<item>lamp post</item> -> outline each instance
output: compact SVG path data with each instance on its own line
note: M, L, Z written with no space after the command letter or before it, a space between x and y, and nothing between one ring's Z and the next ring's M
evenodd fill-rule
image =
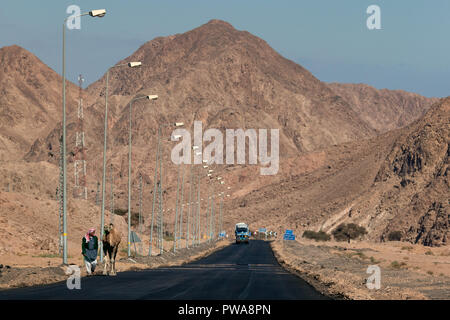
M149 249L148 256L152 255L153 234L154 222L154 216L156 208L156 194L159 193L159 201L160 205L159 216L159 222L157 218L158 230L158 240L160 248L161 255L163 251L163 219L162 198L162 164L163 152L161 140L162 128L170 126L179 127L185 124L182 122L177 122L172 124L161 124L158 126L157 145L156 157L154 179L154 186L152 206L151 229L150 234ZM158 182L158 166L159 168L159 185Z
M63 194L63 264L67 265L67 194L66 161L66 93L66 86L65 45L65 35L66 23L69 18L77 18L83 16L89 15L92 17L103 17L106 13L106 9L100 9L98 10L93 10L79 15L74 17L69 17L65 19L63 25L62 64L62 94L63 98L62 105L62 119L62 136L63 134L62 143L62 151L63 183L63 188L62 192Z
M179 207L180 177L182 174L182 181L183 179L182 186L183 186L184 184L184 167L181 168L181 163L178 168L177 188L176 197L175 217L174 234L174 240L173 249L174 253L176 252L177 240L177 229L178 217ZM177 140L182 136L179 135L174 135L173 138ZM184 191L182 187L181 196L181 203L183 203L183 191ZM181 208L180 217L182 214L182 210ZM181 227L180 229L180 238L181 236Z
M190 218L191 214L193 211L193 189L194 179L192 169L193 165L191 161L190 168L190 172L189 174L190 178L189 195L188 210L187 212L188 216L187 221L186 242L186 248L189 248L189 242L190 232L194 233L194 227L192 227L192 232L190 229ZM199 146L193 146L192 149L195 153L195 150L199 149ZM194 216L192 213L192 221L194 221ZM193 234L192 237L193 239Z
M131 153L132 121L132 103L135 101L143 99L153 100L157 100L159 96L155 95L148 95L144 96L135 98L130 101L129 110L129 153L128 174L128 234L127 249L128 257L130 257L131 253L131 197Z
M200 245L201 229L201 227L200 222L201 224L200 215L201 206L200 189L200 173L198 173L197 188L197 223L196 227L197 233L197 244Z
M214 218L213 225L213 238L215 238L216 228L216 224L217 220L215 216L215 212L213 212L213 220ZM223 183L222 177L218 176L220 177L217 177L217 179L221 185L222 181ZM220 192L218 195L219 199L219 207L220 205L220 194L221 196ZM220 210L219 212L219 221L220 219Z
M140 62L128 62L130 63L116 65L108 69L106 75L105 103L104 129L104 137L103 160L103 165L102 188L102 195L101 218L101 230L100 239L103 239L104 227L103 229L104 223L105 199L106 177L106 162L107 140L107 131L108 109L108 93L109 73L111 69L119 67L126 66L133 68L141 66L143 64ZM103 254L104 256L103 247L103 243L104 242L100 241L100 261L103 262Z
M195 163L191 163L191 170L192 180L191 178L192 187L194 194L192 194L192 200L191 205L196 204L197 204L197 208L200 205L198 200L198 198L196 202L194 202L195 198L195 179L196 181L195 174ZM196 215L195 206L193 206L191 210L192 212L192 235L193 233L191 245L194 246L195 239L197 231L197 227L196 226L197 222ZM194 145L192 148L194 152L194 156L198 156L202 155L202 153L197 151L200 147ZM194 165L194 171L192 174L192 168Z

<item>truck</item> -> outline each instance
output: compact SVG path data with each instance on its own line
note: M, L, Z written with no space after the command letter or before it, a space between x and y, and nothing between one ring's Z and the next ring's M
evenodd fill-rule
M235 232L236 244L243 243L249 244L249 238L250 234L249 229L247 224L243 222L240 222L235 225Z

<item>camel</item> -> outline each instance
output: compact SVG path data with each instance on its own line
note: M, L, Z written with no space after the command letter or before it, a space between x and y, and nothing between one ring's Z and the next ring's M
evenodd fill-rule
M103 245L103 249L105 261L103 275L111 275L116 276L115 261L116 255L118 250L121 239L121 233L116 229L112 223L110 223L109 226L107 225L104 226L104 235L102 241ZM111 269L108 272L108 266Z

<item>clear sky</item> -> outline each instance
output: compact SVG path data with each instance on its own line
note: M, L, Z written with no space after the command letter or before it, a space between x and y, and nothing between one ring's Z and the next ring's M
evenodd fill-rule
M17 44L32 52L57 72L61 73L62 22L68 15L65 11L70 4L80 5L82 12L105 7L108 14L103 18L82 17L80 30L67 30L67 55L68 79L75 82L78 74L82 73L88 84L96 80L112 65L131 54L142 44L156 37L186 32L213 19L223 19L239 30L246 30L264 39L276 50L284 56L302 65L322 81L333 82L366 83L378 88L399 89L415 92L428 96L450 96L450 0L276 0L69 0L0 0L0 47ZM381 30L369 30L365 24L369 16L366 12L367 6L377 4L381 9Z

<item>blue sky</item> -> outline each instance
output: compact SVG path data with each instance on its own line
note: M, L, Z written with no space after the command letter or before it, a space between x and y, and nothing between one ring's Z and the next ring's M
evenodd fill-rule
M230 0L226 1L212 0L70 0L44 0L40 1L2 0L0 7L0 47L13 44L22 46L36 55L57 72L61 73L62 22L68 15L65 11L70 4L80 5L82 12L105 7L108 14L103 18L82 17L80 30L67 31L67 51L68 79L75 82L79 73L83 74L88 84L98 79L112 65L131 54L142 44L156 37L186 32L212 19L223 19L239 30L246 30L264 39L282 55L302 65L322 81L333 82L367 83L378 88L399 89L415 92L428 96L450 96L450 0L444 0L339 0ZM381 30L369 30L366 26L367 6L377 4L381 9Z

